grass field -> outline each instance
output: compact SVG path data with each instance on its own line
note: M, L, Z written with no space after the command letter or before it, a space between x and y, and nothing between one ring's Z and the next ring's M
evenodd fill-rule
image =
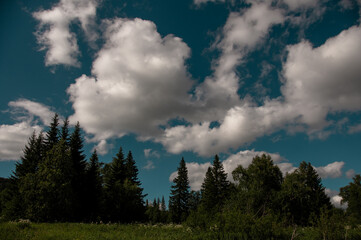
M3 240L114 240L129 239L133 240L144 239L155 239L159 240L166 239L183 239L181 240L195 239L260 239L257 237L255 238L243 237L236 233L220 233L216 231L199 231L180 225L156 225L134 224L123 225L119 224L93 224L71 223L40 223L18 222L8 222L6 223L0 223L0 239ZM293 239L323 239L323 237L317 229L313 228L299 228L296 233ZM361 239L361 228L350 230L346 239L353 239L351 240ZM292 229L285 230L285 235L281 239L292 239ZM341 239L338 237L328 237L325 239Z

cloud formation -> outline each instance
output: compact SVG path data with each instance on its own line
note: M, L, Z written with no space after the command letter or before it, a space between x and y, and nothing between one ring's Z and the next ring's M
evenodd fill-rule
M157 31L154 23L139 19L115 19L107 22L107 28L104 34L106 41L105 45L99 52L93 66L92 72L93 76L81 76L67 90L75 112L69 119L80 121L87 132L95 135L97 139L101 140L111 137L120 137L131 132L143 137L153 136L160 133L159 125L166 125L168 120L176 117L181 113L186 111L189 97L187 93L193 82L189 79L184 60L189 57L190 49L181 39L172 35L167 35L163 39Z
M342 176L342 169L345 163L346 162L336 162L338 161L334 162L322 167L317 167L315 168L317 172L321 178L337 178Z
M13 124L0 124L0 161L9 160L19 160L22 154L22 152L29 138L34 131L38 135L43 129L44 125L48 125L55 113L51 111L49 107L37 102L32 101L25 99L21 99L9 102L10 112L13 115L17 122ZM39 121L34 117L39 117L41 121Z
M93 30L94 20L96 14L97 0L62 0L50 10L44 10L33 13L33 17L39 21L39 26L36 34L38 42L41 46L41 50L47 50L45 62L46 66L63 64L70 66L79 66L80 64L77 59L80 53L75 34L70 31L70 24L79 21L81 26L90 42L94 41L97 36L96 32Z

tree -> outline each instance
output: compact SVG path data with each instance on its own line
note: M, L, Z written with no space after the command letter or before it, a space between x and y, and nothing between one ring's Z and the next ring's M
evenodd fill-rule
M59 131L58 127L59 123L59 118L57 113L55 113L51 123L49 129L46 133L45 141L46 149L47 151L52 149L54 145L58 143L59 139Z
M74 192L71 183L71 179L73 172L73 170L70 152L66 145L64 140L61 140L49 151L47 153L44 161L40 165L39 170L35 177L28 180L36 180L35 184L37 187L33 194L36 195L36 200L32 200L31 212L28 213L33 217L31 219L43 221L67 221L71 220L74 214L72 203Z
M330 209L331 205L329 197L325 193L325 189L321 183L321 179L310 163L301 162L300 167L290 174L287 174L282 185L282 199L281 201L283 214L286 215L289 221L294 224L305 226L311 224L320 217L320 210L324 207Z
M340 188L340 195L342 198L341 204L347 203L347 207L346 214L351 217L350 218L359 223L361 223L361 177L359 174L354 177L353 178L353 182L351 182L346 186L342 188Z
M82 217L86 215L86 212L84 203L87 199L86 198L86 189L85 184L86 186L85 177L86 163L85 156L83 153L83 140L81 136L81 130L79 122L76 123L74 130L70 137L69 145L70 149L70 156L73 168L71 178L71 183L74 193L73 205L74 211L75 220L82 220ZM65 139L63 139L65 145L67 146ZM66 125L66 121L64 124Z
M67 145L69 144L69 122L68 118L66 118L63 123L63 125L61 129L60 138L60 139L64 140Z
M138 170L135 164L135 162L133 158L132 152L130 151L129 150L127 157L125 161L125 177L129 179L132 183L137 184L139 187L140 183L138 179Z
M270 156L264 154L261 156L257 156L253 158L252 162L247 169L243 168L240 164L233 172L233 177L236 183L237 189L238 198L242 199L243 203L246 208L246 212L255 214L260 216L265 214L267 209L273 209L276 197L281 188L282 180L283 182L282 174L278 167L274 165Z
M223 166L219 159L218 155L215 156L212 167L208 168L201 190L202 196L202 204L207 210L211 211L215 210L216 211L220 210L224 203L226 199L229 195L230 185L229 181L227 179L227 175L224 170Z
M86 206L86 211L88 216L88 220L92 221L96 221L98 217L100 217L101 212L102 200L102 187L101 164L99 163L98 156L96 150L94 150L87 168L86 174L87 192L86 190L87 201L85 202Z
M185 162L183 156L178 169L178 175L173 181L174 185L172 185L171 190L171 194L169 202L169 209L171 216L173 222L179 223L185 220L189 213L189 207L188 203L189 199L189 186L188 173Z

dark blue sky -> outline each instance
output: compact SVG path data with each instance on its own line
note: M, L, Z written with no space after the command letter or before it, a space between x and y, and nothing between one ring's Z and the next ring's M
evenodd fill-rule
M53 113L57 112L63 117L69 116L72 123L79 121L84 130L85 152L89 157L93 148L97 148L102 162L110 162L121 145L125 152L131 150L137 162L140 179L149 198L169 196L172 175L183 155L188 165L191 185L196 191L201 184L206 168L218 152L228 173L239 164L247 166L254 155L269 152L284 173L292 171L302 161L311 162L322 177L326 189L337 190L348 183L353 175L361 172L361 166L358 151L361 141L361 49L360 2L351 0L329 1L290 0L228 1L185 0L173 1L155 0L123 1L106 0L16 1L5 0L0 3L0 152L0 177L9 177L32 130L45 130Z

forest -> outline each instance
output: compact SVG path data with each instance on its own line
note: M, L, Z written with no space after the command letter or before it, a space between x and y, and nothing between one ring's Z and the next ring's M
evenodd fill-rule
M77 223L158 224L180 224L198 233L205 233L210 240L212 236L218 239L361 239L361 175L356 175L348 185L339 189L344 209L336 208L332 205L319 176L310 163L302 162L295 171L284 176L269 155L256 156L247 169L239 165L232 173L234 181L228 181L220 158L215 154L212 166L208 168L200 191L190 191L186 162L182 157L177 170L177 175L171 187L168 207L163 197L148 201L138 177L138 169L131 151L125 154L121 147L110 163L100 163L96 150L87 161L83 149L83 139L80 126L78 122L71 133L67 118L61 123L56 113L46 133L33 133L23 151L22 156L10 178L0 178L0 222L9 222L29 221L37 223Z

